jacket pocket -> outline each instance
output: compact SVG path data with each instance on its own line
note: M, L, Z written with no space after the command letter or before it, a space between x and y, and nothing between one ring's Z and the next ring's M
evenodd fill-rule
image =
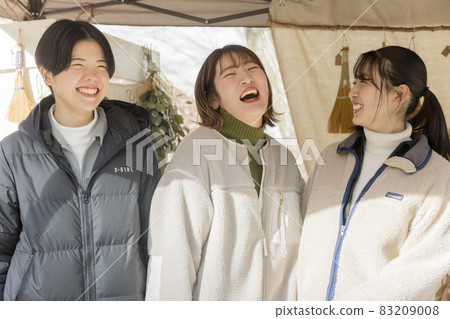
M30 254L29 258L28 258L25 270L19 289L15 298L14 298L17 302L17 300L21 300L26 281L28 279L32 265L34 254Z

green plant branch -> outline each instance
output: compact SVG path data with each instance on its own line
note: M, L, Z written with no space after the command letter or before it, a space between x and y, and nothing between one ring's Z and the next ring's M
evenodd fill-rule
M139 98L141 102L140 105L150 113L150 121L149 128L153 134L156 132L162 134L156 138L154 142L159 141L165 136L170 136L163 144L155 150L160 163L172 153L173 153L181 140L189 130L182 125L184 121L183 117L179 114L177 108L169 94L167 81L163 77L159 69L151 59L151 55L145 51L147 62L147 73L149 77L144 84L141 92L143 91ZM160 169L163 174L168 164L164 164Z

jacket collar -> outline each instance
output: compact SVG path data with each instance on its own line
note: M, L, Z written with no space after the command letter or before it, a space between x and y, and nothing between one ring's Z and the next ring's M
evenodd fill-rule
M100 166L126 145L126 141L135 135L148 127L150 117L148 112L144 109L134 104L115 100L104 100L99 104L105 112L108 124L108 128L105 134L103 143L94 166L94 170ZM40 101L33 109L28 116L19 126L19 130L28 136L33 140L43 144L56 157L58 161L66 170L70 171L70 166L63 153L60 145L52 135L51 123L48 114L50 107L55 103L54 96L47 96Z
M411 136L411 140L401 143L390 157L384 161L386 165L400 169L407 173L413 173L423 168L427 163L432 153L432 150L428 143L427 137L424 134L413 132ZM337 153L348 152L353 152L355 148L356 142L360 139L365 140L363 130L358 129L356 131L340 143L337 148Z
M149 115L146 110L136 105L125 102L113 100L104 100L99 104L105 112L108 123L108 132L113 140L117 142L124 142L131 137L148 127L149 121ZM25 134L47 146L52 146L51 123L48 114L49 109L55 102L53 96L47 96L36 105L25 120L19 126L19 130L25 133Z
M48 114L49 110L54 103L54 99L53 96L47 96L40 101L32 110L28 116L24 121L20 123L19 130L34 140L37 141L51 149L55 149L57 144L56 140L52 140L52 131L50 117L49 119Z

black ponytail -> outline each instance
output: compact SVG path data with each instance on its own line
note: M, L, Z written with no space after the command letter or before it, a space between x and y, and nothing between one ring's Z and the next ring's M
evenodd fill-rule
M412 125L414 131L419 132L426 135L430 146L434 150L445 158L450 160L450 142L445 117L441 106L435 95L426 87L423 94L424 98L423 103L417 113L407 121ZM408 110L407 115L409 113L413 113L414 110Z

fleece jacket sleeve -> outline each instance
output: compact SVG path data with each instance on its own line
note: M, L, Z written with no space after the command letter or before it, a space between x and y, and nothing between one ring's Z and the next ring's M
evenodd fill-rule
M19 238L21 227L17 196L14 185L11 171L5 157L3 147L0 150L0 300L4 300L4 292L6 279L12 256Z
M307 182L303 192L301 196L301 209L302 219L304 220L306 212L309 199L311 192L317 169L318 164L316 162L316 164L310 174L309 174Z
M440 286L441 281L450 270L450 255L448 251L450 244L450 219L449 188L447 187L432 196L427 196L410 225L410 230L408 236L401 249L399 255L390 262L386 266L377 277L360 285L349 291L339 299L344 300L434 300L435 293Z
M158 186L153 197L150 215L149 249L150 253L146 300L191 300L194 286L202 255L202 248L207 238L213 217L213 206L207 189L200 178L180 169L172 169L165 173Z

